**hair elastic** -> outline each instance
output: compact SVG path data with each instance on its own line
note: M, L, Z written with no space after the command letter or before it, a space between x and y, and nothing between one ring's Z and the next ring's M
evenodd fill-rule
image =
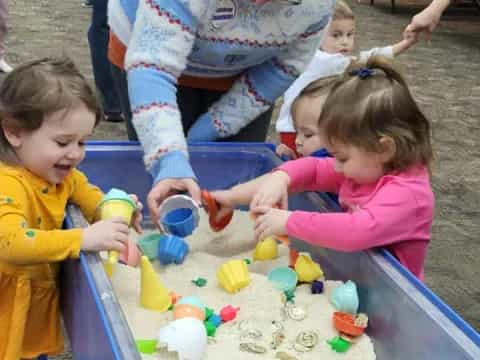
M350 73L350 75L355 76L357 76L363 79L367 78L373 75L375 72L374 70L369 68L363 67L361 67L361 68L353 70Z

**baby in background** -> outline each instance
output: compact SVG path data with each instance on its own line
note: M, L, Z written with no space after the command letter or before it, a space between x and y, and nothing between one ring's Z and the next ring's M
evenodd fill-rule
M5 78L0 88L0 305L0 359L11 360L36 358L44 353L50 355L62 352L64 348L59 306L58 274L60 261L69 258L78 258L81 250L90 251L112 250L123 251L129 235L129 225L120 218L98 221L85 228L62 229L67 202L78 205L87 220L93 223L97 214L97 206L104 195L100 189L89 183L85 175L75 168L85 157L85 142L99 122L102 113L94 93L83 76L69 59L45 59L20 65ZM132 219L135 230L140 231L141 213L137 210ZM137 209L142 208L135 195L131 197L137 204Z
M273 235L287 235L314 245L342 251L357 251L379 247L385 247L407 268L419 279L423 279L424 263L431 234L431 226L433 218L434 198L430 183L429 166L432 159L430 125L414 100L403 78L384 57L370 57L365 65L355 64L348 68L341 79L333 85L323 105L318 121L320 138L334 158L305 157L287 162L270 173L225 191L216 191L211 194L220 205L219 217L235 206L248 204L255 218L255 235L257 240ZM324 213L288 210L288 194L303 191L325 191L337 193L344 212L334 213Z
M342 0L338 0L327 32L322 40L320 48L316 53L307 68L287 90L284 95L283 102L276 124L276 129L279 133L281 143L276 151L279 156L287 156L294 159L299 154L296 150L295 140L297 129L292 117L292 104L305 87L314 81L326 77L342 74L353 59L364 62L370 57L376 55L381 55L391 59L404 52L417 42L419 36L414 33L405 33L403 39L394 45L360 52L358 57L353 56L355 33L355 16L350 7Z

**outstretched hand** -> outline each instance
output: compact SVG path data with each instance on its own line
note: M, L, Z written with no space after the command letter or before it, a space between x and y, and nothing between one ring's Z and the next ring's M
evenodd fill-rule
M283 235L287 233L287 229L286 228L288 219L291 213L290 211L279 209L272 208L264 206L261 206L252 211L255 217L255 224L254 229L255 239L258 241L264 239L269 236L276 236Z
M266 176L264 181L259 185L251 201L250 206L251 211L255 212L256 208L261 206L274 207L278 207L282 209L288 209L288 187L290 180L289 175L282 171L274 171Z
M443 12L448 6L450 2L449 0L434 0L431 4L419 13L414 16L411 21L409 25L408 24L404 31L404 35L410 33L415 33L419 34L422 33L426 35L427 39L429 38L438 24L440 20L441 16Z
M158 210L161 204L166 198L179 192L187 191L197 204L201 204L201 191L199 186L196 181L190 178L171 178L162 180L156 183L150 191L147 197L147 203L153 222L158 224L159 217Z

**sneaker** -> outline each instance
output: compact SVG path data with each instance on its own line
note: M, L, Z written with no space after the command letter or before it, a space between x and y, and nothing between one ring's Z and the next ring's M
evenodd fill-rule
M104 113L104 117L105 121L114 123L123 122L124 120L123 114L121 113L111 112L113 113Z
M13 69L5 60L4 58L0 58L0 72L7 73L11 72Z
M82 7L92 7L93 5L93 0L86 0L82 3Z

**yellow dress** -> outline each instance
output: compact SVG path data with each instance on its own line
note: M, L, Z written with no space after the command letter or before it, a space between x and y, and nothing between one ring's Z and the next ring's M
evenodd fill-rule
M7 165L0 162L0 360L17 360L21 358L34 358L41 354L53 354L63 351L63 339L60 318L57 279L59 262L67 258L79 258L82 235L82 229L61 230L67 202L72 202L79 206L88 221L93 221L97 206L103 195L100 189L88 183L86 176L77 170L73 170L62 184L53 185L22 168Z

